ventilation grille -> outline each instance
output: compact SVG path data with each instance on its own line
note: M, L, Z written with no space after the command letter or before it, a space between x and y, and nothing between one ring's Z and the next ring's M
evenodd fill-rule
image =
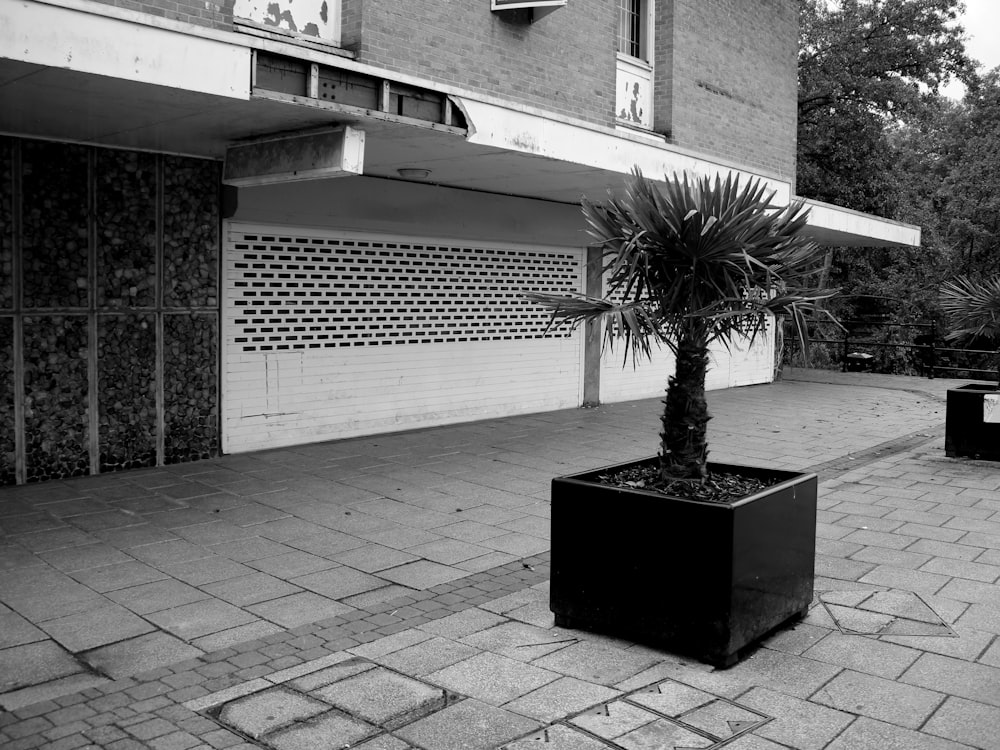
M571 251L469 247L321 238L282 237L240 233L232 239L229 256L230 292L234 313L233 342L247 352L400 344L490 341L566 337L572 333L566 324L550 328L550 313L522 299L526 292L572 293L581 289L582 270L579 258Z

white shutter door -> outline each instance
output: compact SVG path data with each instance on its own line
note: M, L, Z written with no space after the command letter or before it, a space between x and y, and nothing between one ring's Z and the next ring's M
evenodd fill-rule
M548 314L522 299L525 291L580 291L583 287L583 251L576 249L423 241L280 227L257 227L232 223L227 232L224 314L223 449L230 453L490 417L579 406L582 399L582 333L548 328Z

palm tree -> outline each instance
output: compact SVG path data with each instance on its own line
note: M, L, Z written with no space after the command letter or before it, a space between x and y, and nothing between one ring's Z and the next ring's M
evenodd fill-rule
M939 301L949 325L953 330L945 336L946 340L958 342L989 342L996 350L997 384L1000 389L1000 275L980 279L973 279L962 275L943 283L940 289Z
M554 321L603 322L606 342L624 338L628 356L650 355L653 343L666 345L675 355L676 371L668 380L661 423L660 476L665 480L703 480L708 476L706 428L709 417L705 395L710 343L746 336L751 341L764 330L770 313L788 314L796 324L801 340L805 342L804 314L836 291L813 288L807 282L817 274L821 254L817 245L802 235L808 213L798 202L782 210L770 204L775 194L753 180L741 188L738 177L688 180L687 176L668 178L662 190L636 170L627 180L624 195L599 204L584 199L582 205L589 232L603 252L609 280L605 299L577 296L532 294L531 299L552 309Z

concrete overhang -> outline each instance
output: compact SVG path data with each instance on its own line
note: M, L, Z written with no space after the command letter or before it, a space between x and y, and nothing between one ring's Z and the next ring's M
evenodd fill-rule
M917 226L894 221L810 199L804 199L804 204L809 210L808 228L806 232L822 245L850 247L919 247L921 240L921 229Z
M683 171L693 176L736 173L745 179L758 177L775 192L775 202L784 206L793 198L790 178L757 173L671 144L658 135L595 125L400 74L373 68L342 56L233 32L194 27L87 0L59 0L59 4L29 0L0 0L0 131L20 135L223 159L238 144L307 132L350 127L364 135L363 161L342 172L404 181L414 174L424 175L422 182L456 188L573 204L585 196L598 200L622 188L624 176L637 166L652 180ZM462 114L462 126L421 122L370 109L344 107L311 94L295 95L253 87L255 60L262 52L363 76L382 77L404 86L429 87ZM825 244L860 246L919 246L919 229L812 201L810 226L816 239Z

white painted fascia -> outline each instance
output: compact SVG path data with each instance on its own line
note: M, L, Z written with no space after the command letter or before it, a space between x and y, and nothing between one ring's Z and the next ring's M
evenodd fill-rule
M177 31L142 24L81 10L25 0L0 0L0 49L3 56L33 64L239 99L249 99L252 55L248 47Z
M472 143L571 163L624 175L637 166L645 176L658 181L668 175L684 173L694 177L733 173L740 176L742 182L756 177L764 185L775 191L774 202L778 205L787 205L791 198L790 182L759 174L682 150L668 144L645 141L639 137L623 137L623 133L610 130L603 132L558 120L466 98L455 99L466 117L469 127L468 141Z
M801 199L809 210L808 226L830 238L825 244L852 246L882 246L919 247L921 242L921 227L895 221L810 199Z

